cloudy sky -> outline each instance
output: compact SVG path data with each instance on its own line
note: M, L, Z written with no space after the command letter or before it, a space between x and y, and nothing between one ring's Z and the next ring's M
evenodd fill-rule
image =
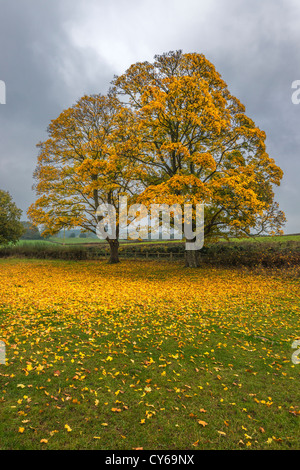
M0 104L0 188L9 191L17 205L22 209L24 221L28 207L35 199L32 176L37 160L36 144L47 138L47 125L65 109L71 106L84 94L106 93L115 74L122 74L134 61L152 61L155 54L181 49L185 52L203 53L215 66L233 94L246 106L246 112L267 135L267 151L285 173L281 186L275 190L276 198L288 218L284 233L300 233L299 203L300 199L300 105L292 104L292 83L300 78L300 4L298 0L150 0L0 0L0 79L6 84L6 104Z

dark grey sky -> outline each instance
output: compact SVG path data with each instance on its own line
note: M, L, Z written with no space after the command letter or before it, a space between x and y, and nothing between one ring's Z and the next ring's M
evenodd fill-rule
M62 110L72 106L83 94L106 93L114 74L121 74L134 62L147 60L152 61L154 55L178 49L188 52L204 53L221 74L229 89L246 107L246 112L267 135L267 151L285 173L281 186L275 189L276 199L287 215L286 233L300 233L299 203L300 199L300 185L298 181L300 172L300 106L292 103L292 82L300 79L300 0L183 0L0 0L0 79L6 83L6 104L0 104L0 189L8 190L16 203L23 211L24 220L28 208L35 198L32 175L37 161L36 144L47 137L46 129L51 119L58 117Z

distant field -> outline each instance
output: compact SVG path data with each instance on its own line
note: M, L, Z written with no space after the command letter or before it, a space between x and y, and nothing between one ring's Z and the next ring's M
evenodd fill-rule
M107 243L103 240L92 238L66 238L65 241L63 239L56 237L52 237L47 240L20 240L17 245L24 244L32 244L39 243L53 244L78 245L92 244ZM252 238L231 238L229 242L243 242L247 241L254 242L268 242L272 241L277 242L300 241L300 234L286 234L288 235L276 236L263 236ZM140 242L130 241L122 241L119 243L128 245L137 244L150 244L173 243L184 243L184 241L172 240L158 240L156 241L144 241Z
M230 239L230 241L239 242L237 241L242 241L263 242L267 242L274 241L278 242L295 241L300 241L300 234L286 234L288 235L276 236L261 236L253 238L244 238L240 239L238 238L234 238Z

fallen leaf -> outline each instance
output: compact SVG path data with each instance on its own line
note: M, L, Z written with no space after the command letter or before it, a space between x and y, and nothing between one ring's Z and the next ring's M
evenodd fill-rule
M200 420L197 421L197 422L204 427L208 425L208 423L204 421Z

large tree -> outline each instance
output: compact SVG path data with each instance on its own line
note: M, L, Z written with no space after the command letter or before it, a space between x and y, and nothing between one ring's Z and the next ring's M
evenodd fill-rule
M184 54L180 50L155 56L153 63L145 62L133 64L123 75L113 78L112 91L136 114L139 143L138 150L130 158L144 169L142 182L145 187L138 200L144 204L155 203L181 204L186 203L196 204L201 202L205 204L205 222L204 233L205 239L227 235L243 236L266 231L279 231L285 219L274 200L273 185L279 185L282 177L282 171L269 156L266 150L265 135L245 113L245 108L238 99L231 95L225 83L213 65L201 54L194 53ZM199 266L199 251L187 251L187 266Z
M15 244L19 240L22 235L24 231L23 225L20 221L22 210L18 208L13 201L11 196L9 192L0 189L0 245L6 245L11 243Z
M125 157L134 142L134 137L129 138L131 123L131 112L120 105L119 101L113 96L98 95L84 96L72 107L62 112L59 117L51 122L48 129L49 139L38 144L39 150L38 163L34 173L35 183L35 188L38 198L29 208L28 215L32 223L43 226L42 235L55 234L63 228L69 228L80 227L85 230L97 233L97 225L104 218L97 210L101 204L109 204L113 206L118 214L119 196L127 196L129 201L136 191L137 185L132 176L133 164ZM118 252L119 241L118 236L119 227L117 218L115 238L108 233L105 237L110 246L110 263L119 263Z

